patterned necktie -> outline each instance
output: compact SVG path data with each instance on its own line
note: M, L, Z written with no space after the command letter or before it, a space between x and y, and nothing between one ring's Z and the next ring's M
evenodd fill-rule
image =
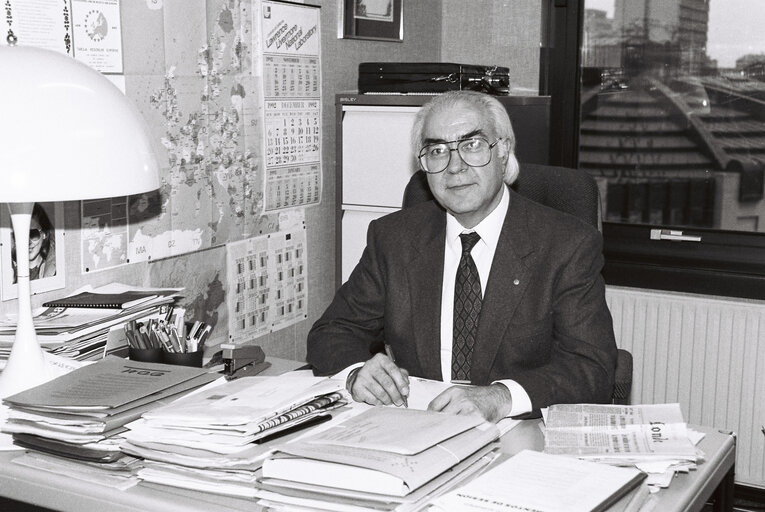
M470 254L473 247L481 238L476 232L461 234L462 252L456 275L454 298L454 317L452 359L452 380L470 381L470 365L482 302L480 278L476 265Z

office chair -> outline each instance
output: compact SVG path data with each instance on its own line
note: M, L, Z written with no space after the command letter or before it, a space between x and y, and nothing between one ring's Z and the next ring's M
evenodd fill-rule
M521 170L518 178L512 187L518 193L536 202L575 216L600 229L600 198L597 185L592 177L585 171L577 169L535 164L521 164ZM631 389L633 365L631 353L624 349L618 349L614 388L612 394L612 404L628 404ZM434 198L428 186L426 175L421 169L413 174L405 189L402 205L404 208Z

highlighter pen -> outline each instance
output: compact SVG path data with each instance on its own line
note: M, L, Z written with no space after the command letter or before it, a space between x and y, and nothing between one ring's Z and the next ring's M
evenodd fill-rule
M396 360L394 356L390 345L389 344L385 344L385 352L389 359L395 364ZM405 396L403 397L404 403L404 407L408 409L408 398L409 397Z

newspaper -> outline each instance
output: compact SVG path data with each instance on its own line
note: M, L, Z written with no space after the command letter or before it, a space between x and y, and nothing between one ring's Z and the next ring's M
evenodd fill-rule
M545 453L571 455L583 459L622 465L629 465L649 461L670 460L696 462L701 456L691 441L678 403L628 406L584 404L573 404L553 405L543 412L545 423Z

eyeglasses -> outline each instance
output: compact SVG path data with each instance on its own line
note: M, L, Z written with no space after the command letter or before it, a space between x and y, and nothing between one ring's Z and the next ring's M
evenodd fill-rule
M428 145L422 148L418 156L419 161L422 168L426 173L435 174L444 171L449 165L453 151L457 151L461 159L468 165L472 167L482 167L488 165L491 160L492 154L492 148L497 145L502 138L498 138L495 142L489 143L486 139L479 137L470 138L439 143ZM451 149L450 145L456 143L456 147Z
M39 229L34 228L29 230L29 240L33 242L36 242L40 240L40 238L45 234Z

